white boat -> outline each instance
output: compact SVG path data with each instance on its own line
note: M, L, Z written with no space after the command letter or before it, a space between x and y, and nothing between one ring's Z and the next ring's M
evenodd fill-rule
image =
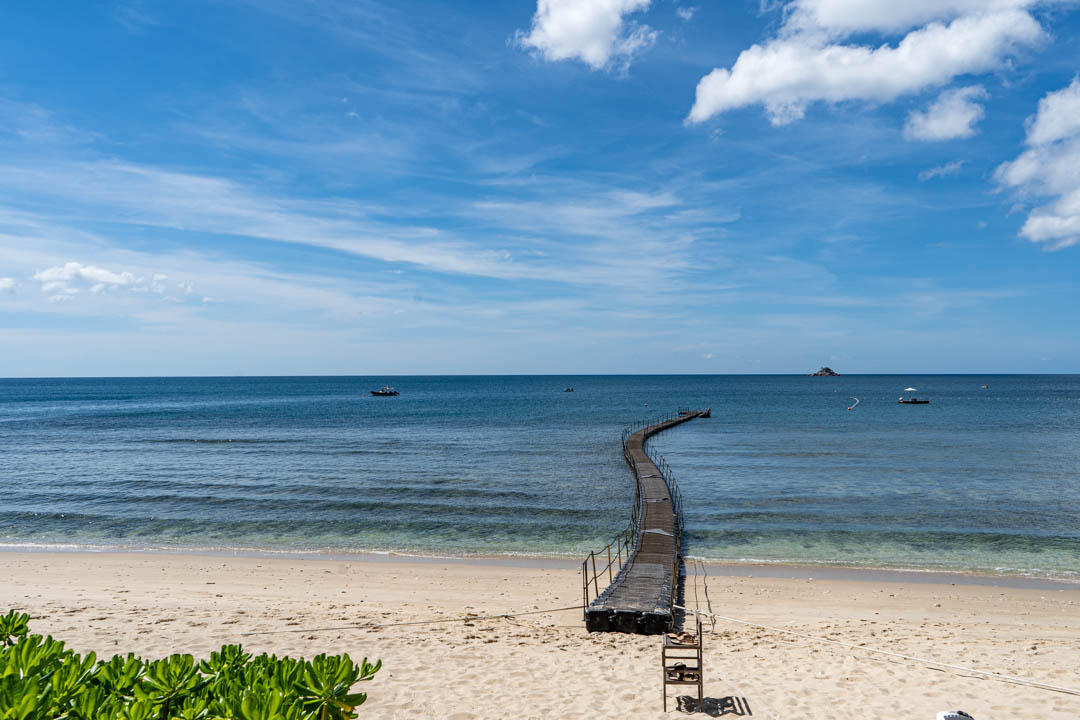
M921 399L917 399L913 394L906 398L903 395L898 398L898 404L929 404L930 400ZM913 393L918 391L914 388L909 387L904 390L905 393Z

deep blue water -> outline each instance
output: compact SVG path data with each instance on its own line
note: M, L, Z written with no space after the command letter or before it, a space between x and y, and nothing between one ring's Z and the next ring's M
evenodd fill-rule
M8 546L102 546L325 551L397 551L430 554L516 553L574 555L603 546L628 520L634 485L619 451L622 426L684 406L712 406L713 418L684 424L652 441L675 471L686 501L687 553L711 559L971 570L1080 578L1080 376L846 376L835 378L784 376L542 376L534 377L208 378L0 380L0 542ZM895 399L910 384L932 403L902 407ZM366 391L389 382L403 392L398 398L371 398Z

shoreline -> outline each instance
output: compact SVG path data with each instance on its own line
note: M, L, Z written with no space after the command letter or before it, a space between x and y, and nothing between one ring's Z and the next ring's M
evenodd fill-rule
M209 558L240 558L280 560L453 565L531 569L576 570L581 567L582 559L567 556L536 554L429 555L391 551L361 551L351 552L231 548L133 547L117 546L21 544L0 543L0 557L9 554L123 556L189 556ZM816 564L715 561L686 555L686 576L691 578L697 561L703 563L708 575L745 578L767 578L805 580L836 580L858 582L970 585L1022 589L1055 590L1080 590L1080 579L1003 573L999 574L949 569L899 568Z

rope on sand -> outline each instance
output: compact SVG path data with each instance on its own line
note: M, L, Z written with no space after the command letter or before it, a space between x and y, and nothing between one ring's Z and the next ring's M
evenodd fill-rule
M293 633L316 632L324 632L357 629L377 629L393 627L436 624L496 619L511 618L519 616L540 614L570 610L582 610L580 605L531 611L482 616L474 615L456 618L439 619L381 624L351 625L332 627L245 632L238 635L246 636Z
M1080 689L1064 687L1041 682L938 661L930 659L867 647L775 627L753 623L743 620L710 613L704 613L694 610L687 610L697 614L748 626L777 632L840 646L859 651L874 653L981 675L992 679L1073 695L1080 696Z
M711 632L715 632L716 618L712 611L711 600L709 595L707 567L701 559L697 558L694 566L695 604L701 607L697 600L697 586L698 568L700 570L706 603L707 612L702 613L696 610L691 612L709 617L712 628ZM718 673L721 681L733 691L733 695L746 699L746 694L737 686L733 680ZM755 698L755 700L766 715L772 720L779 720L772 712ZM736 661L741 666L742 662Z

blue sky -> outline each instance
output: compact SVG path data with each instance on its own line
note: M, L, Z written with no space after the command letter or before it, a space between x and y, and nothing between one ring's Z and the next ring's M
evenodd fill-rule
M447 4L313 0L105 1L19 4L4 8L0 99L0 376L270 374L643 373L804 373L827 364L842 372L1079 372L1080 3L1057 0L826 0L699 2L664 0L544 0Z

